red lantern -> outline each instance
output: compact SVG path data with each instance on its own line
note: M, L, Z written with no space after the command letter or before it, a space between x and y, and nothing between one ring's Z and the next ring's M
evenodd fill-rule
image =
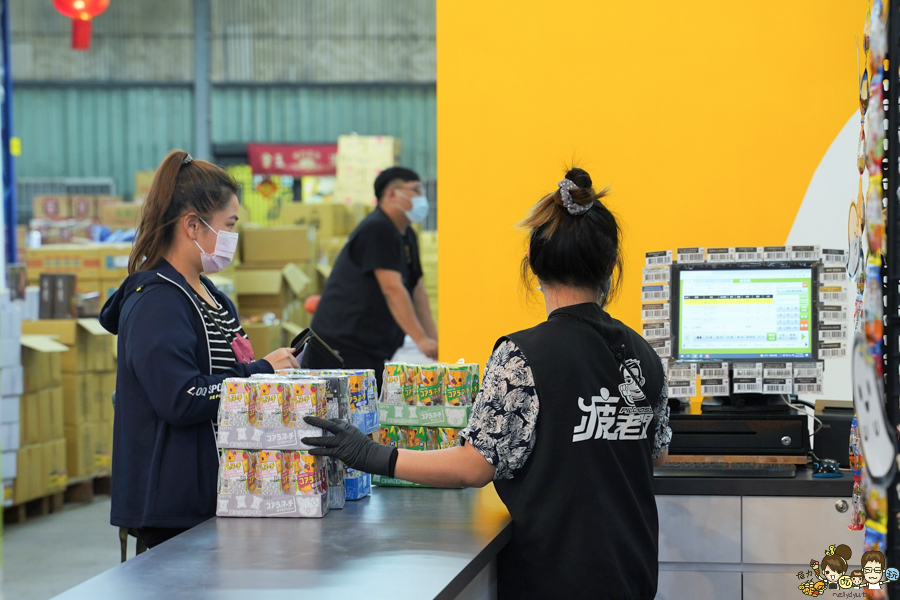
M72 39L72 48L78 50L86 50L90 48L92 18L104 12L108 7L110 0L53 0L54 7L62 14L73 20Z

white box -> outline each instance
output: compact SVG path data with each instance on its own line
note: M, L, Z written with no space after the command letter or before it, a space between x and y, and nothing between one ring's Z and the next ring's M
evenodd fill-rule
M22 301L10 301L8 292L5 292L0 295L0 339L18 339L21 335L22 311Z
M20 423L8 423L6 424L0 424L0 451L6 452L9 451L17 451L20 446Z
M17 475L17 451L4 451L0 456L0 474L4 479L15 478Z
M39 320L40 290L39 286L30 286L26 288L26 294L24 302L22 306L22 312L21 316L23 321L28 320Z
M21 351L20 338L10 339L12 338L0 338L0 368L16 367L21 365Z
M0 372L0 396L20 396L23 392L23 368L20 366L3 368Z
M19 396L8 396L0 398L0 423L5 424L10 423L14 423L18 424L20 421L20 400Z

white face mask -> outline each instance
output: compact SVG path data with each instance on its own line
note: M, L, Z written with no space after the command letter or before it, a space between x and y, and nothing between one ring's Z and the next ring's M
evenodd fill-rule
M212 230L214 229L200 217L200 219L205 225L217 235L216 245L213 254L206 253L196 240L194 240L201 252L201 260L203 271L208 274L216 273L221 271L231 263L236 250L238 239L238 234L233 232L221 231Z
M408 211L404 211L411 223L419 223L425 220L429 213L429 208L430 206L427 197L423 195L418 195L411 198L412 208Z

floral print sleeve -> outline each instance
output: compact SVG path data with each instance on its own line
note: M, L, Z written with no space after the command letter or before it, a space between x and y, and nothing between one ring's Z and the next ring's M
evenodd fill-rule
M654 433L654 442L652 456L654 459L659 457L668 447L672 438L672 432L669 426L669 418L668 395L667 380L664 378L659 401L657 405L654 409L654 419L652 424Z
M487 362L482 387L474 403L468 426L459 434L480 453L496 468L494 479L511 479L525 464L534 446L536 434L535 430L539 407L532 371L522 351L512 342L508 340L500 344Z

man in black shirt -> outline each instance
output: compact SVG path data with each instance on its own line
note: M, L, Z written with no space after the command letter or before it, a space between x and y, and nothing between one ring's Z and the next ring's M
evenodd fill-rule
M401 347L405 333L411 336L422 353L436 361L438 350L437 334L423 282L416 234L408 225L424 220L428 213L428 205L419 176L412 170L401 167L391 167L381 172L373 184L379 206L352 232L338 257L322 294L311 325L312 330L343 357L346 368L374 369L380 386L385 362ZM304 353L303 365L311 368L323 368L329 365L312 347Z

